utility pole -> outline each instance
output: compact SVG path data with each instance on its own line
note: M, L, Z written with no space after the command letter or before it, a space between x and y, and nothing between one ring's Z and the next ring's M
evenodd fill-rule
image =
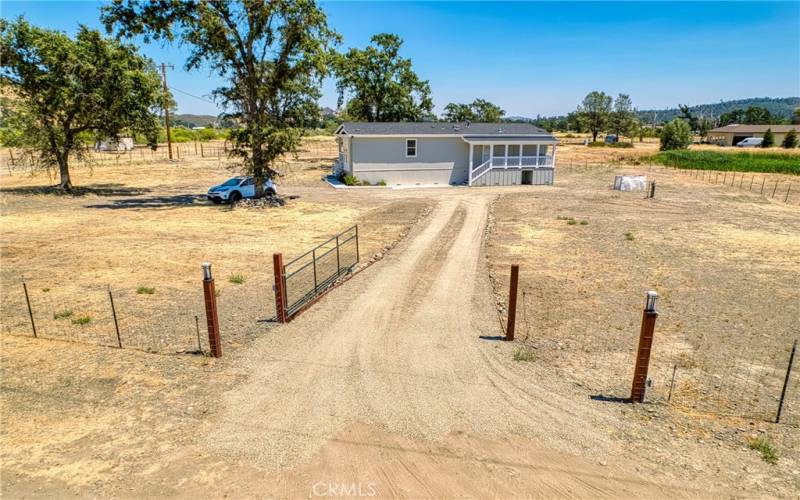
M169 161L173 160L171 136L170 118L169 111L169 96L166 73L167 66L174 70L174 65L168 65L163 63L161 64L163 88L163 105L165 120L166 133L168 145L168 151Z

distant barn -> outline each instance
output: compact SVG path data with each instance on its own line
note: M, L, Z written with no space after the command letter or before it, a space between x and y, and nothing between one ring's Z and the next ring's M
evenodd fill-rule
M767 130L770 129L774 135L775 141L775 145L780 145L789 131L793 129L800 135L800 125L784 125L780 124L768 125L752 125L732 124L710 130L707 134L708 141L717 144L727 146L733 146L747 138L752 137L763 137Z

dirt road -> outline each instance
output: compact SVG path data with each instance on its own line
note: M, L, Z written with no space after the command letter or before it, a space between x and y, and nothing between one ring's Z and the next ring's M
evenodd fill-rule
M277 496L319 494L315 489L355 485L378 496L593 496L697 494L648 482L634 473L632 465L620 462L611 467L574 456L570 451L582 450L582 455L602 457L616 446L607 434L592 427L592 420L609 418L592 412L585 405L556 395L511 372L509 348L492 336L500 334L494 301L483 270L482 241L490 195L470 191L469 196L444 197L426 222L384 259L331 294L312 310L258 343L243 356L241 371L251 374L245 383L227 394L222 417L207 441L213 450L238 461L252 462L272 471L280 487Z

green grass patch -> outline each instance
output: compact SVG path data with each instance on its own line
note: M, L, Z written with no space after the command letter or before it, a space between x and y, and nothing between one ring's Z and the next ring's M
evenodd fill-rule
M580 223L580 225L587 225L589 224L588 220L581 220Z
M777 463L779 456L777 451L773 444L765 437L761 436L749 441L749 448L757 451L760 453L763 460L768 463L773 464Z
M577 221L573 218L571 218L567 220L567 224L569 225L573 225L577 224Z
M635 238L634 234L630 231L624 233L625 240L629 241L633 241Z
M646 162L684 169L778 173L800 175L800 155L775 153L727 152L680 150L664 151L644 159Z
M144 294L151 295L155 293L155 288L151 287L138 287L136 291L137 294Z
M72 320L72 324L80 325L84 325L89 323L91 321L91 317L87 315L88 316L81 316L76 318Z
M239 274L232 274L229 278L229 282L233 284L242 284L245 282L245 278L243 275Z
M534 352L529 349L520 348L515 351L513 355L513 360L519 362L530 362L536 360Z
M59 311L53 314L54 319L65 319L70 317L73 315L73 311L69 309L64 309L66 310Z

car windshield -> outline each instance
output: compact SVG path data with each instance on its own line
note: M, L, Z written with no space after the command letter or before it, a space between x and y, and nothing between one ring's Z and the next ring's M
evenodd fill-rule
M238 186L241 180L241 178L232 178L220 185L223 186L229 187L232 186Z

